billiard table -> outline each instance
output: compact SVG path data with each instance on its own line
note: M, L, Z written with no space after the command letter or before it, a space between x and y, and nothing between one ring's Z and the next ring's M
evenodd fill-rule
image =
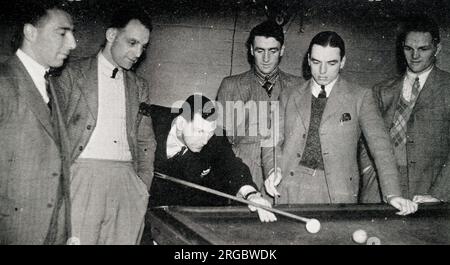
M420 205L417 212L408 216L398 216L394 208L385 204L357 204L315 205L280 205L275 208L304 217L318 219L321 224L321 230L315 234L308 233L303 222L277 215L278 221L273 223L261 223L256 213L251 213L246 206L208 207L192 207L166 206L150 209L147 215L146 225L151 227L152 239L158 244L192 244L196 245L217 244L221 245L228 244L269 245L267 244L284 245L325 244L356 244L352 239L352 234L359 229L366 230L369 239L367 244L450 244L450 204L440 203L434 204Z

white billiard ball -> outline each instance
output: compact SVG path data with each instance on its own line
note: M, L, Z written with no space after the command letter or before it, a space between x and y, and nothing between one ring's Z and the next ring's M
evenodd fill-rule
M364 244L366 241L368 237L366 231L361 229L359 229L355 231L352 236L354 242L361 244Z

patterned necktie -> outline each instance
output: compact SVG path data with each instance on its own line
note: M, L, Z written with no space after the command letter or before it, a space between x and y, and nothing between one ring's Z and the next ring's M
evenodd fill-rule
M262 86L266 91L269 97L270 97L272 92L273 82L272 84L269 80L269 76L266 76L264 82L264 84Z
M419 93L420 83L419 77L416 77L414 82L412 86L411 95L409 102L410 100L410 102L415 100L417 97Z
M327 96L325 89L325 85L321 85L321 90L318 96L318 98L326 98Z
M52 108L53 100L52 94L50 89L50 85L49 78L51 76L50 71L46 71L44 77L45 81L46 89L47 96L49 100L47 104L48 108L49 108L50 112L52 112Z
M419 94L420 82L418 77L416 77L414 82L412 86L410 99L408 101L402 96L396 108L394 115L393 123L390 130L390 135L395 147L397 147L406 143L407 123L409 119L411 114L417 98Z
M112 73L111 78L115 79L113 78L115 78L118 71L118 68L114 68Z

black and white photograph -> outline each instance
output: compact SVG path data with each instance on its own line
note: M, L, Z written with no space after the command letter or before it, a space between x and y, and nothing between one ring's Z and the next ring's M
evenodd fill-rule
M450 40L450 1L443 0L23 0L1 2L0 19L0 245L143 245L154 253L166 245L177 245L165 251L170 261L182 264L221 263L243 261L275 264L284 258L281 246L315 245L450 245ZM223 248L203 248L198 246L219 245Z

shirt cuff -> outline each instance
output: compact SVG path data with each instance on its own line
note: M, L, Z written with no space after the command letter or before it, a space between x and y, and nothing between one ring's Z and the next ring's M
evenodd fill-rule
M247 195L248 194L251 192L257 191L253 186L249 185L246 185L242 186L239 190L237 194L237 197L245 198Z
M267 177L268 177L274 172L274 168L273 168L269 170ZM277 168L277 172L281 174L281 170L278 166Z

